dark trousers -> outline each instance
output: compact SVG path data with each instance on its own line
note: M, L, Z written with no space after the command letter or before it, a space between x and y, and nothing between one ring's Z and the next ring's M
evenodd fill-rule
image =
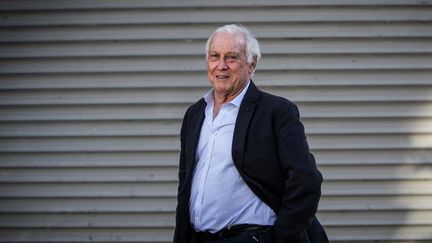
M273 243L272 234L271 230L269 229L265 229L267 230L262 230L254 232L244 232L232 237L227 238L223 238L215 240L207 241L203 241L198 239L198 243L259 243L257 242L264 243Z

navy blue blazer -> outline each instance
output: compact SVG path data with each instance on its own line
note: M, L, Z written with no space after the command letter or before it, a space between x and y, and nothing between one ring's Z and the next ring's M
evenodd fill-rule
M301 242L322 243L328 242L325 231L315 216L317 210L321 192L322 175L318 170L313 156L310 152L302 124L299 119L299 112L295 104L285 99L261 91L251 82L240 107L233 135L232 156L235 165L245 182L258 197L272 208L277 215L277 219L273 228L274 242L279 243ZM196 163L195 156L206 105L205 99L201 99L186 111L181 130L181 148L179 170L178 203L176 211L176 228L174 236L174 243L187 243L194 242L194 232L190 224L189 203L193 171Z

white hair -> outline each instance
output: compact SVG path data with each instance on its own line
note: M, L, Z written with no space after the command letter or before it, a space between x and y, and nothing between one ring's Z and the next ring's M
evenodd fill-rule
M206 46L206 59L208 60L209 49L212 38L218 33L238 33L242 34L245 39L246 45L246 47L247 63L251 64L256 57L256 62L260 61L261 56L259 44L256 38L252 35L248 29L243 26L239 24L229 24L231 25L226 25L218 28L214 31L207 41Z

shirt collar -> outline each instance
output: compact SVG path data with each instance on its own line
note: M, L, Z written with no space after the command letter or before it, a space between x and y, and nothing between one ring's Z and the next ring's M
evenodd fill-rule
M232 104L237 107L240 107L242 101L250 84L250 79L247 84L240 94L236 96L233 100L228 103L231 104ZM211 89L204 95L204 98L207 104L215 102L214 101L214 91L215 90Z

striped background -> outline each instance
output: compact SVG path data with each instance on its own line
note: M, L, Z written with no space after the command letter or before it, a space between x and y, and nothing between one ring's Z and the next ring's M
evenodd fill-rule
M204 94L209 87L205 71L204 46L206 39L216 27L228 23L242 23L257 36L261 44L263 59L258 65L255 81L262 89L288 98L299 105L309 141L325 180L319 214L332 242L432 242L432 1L394 0L350 0L190 1L112 1L50 1L0 0L0 242L170 242L173 231L179 145L179 126L185 109Z

